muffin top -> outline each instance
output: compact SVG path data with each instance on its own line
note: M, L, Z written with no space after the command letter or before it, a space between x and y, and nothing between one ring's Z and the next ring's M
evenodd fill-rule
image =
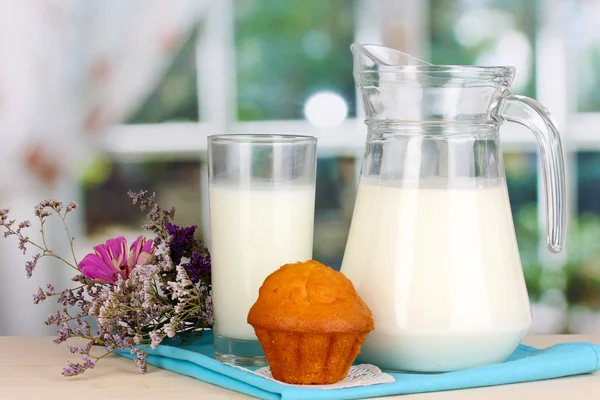
M332 333L368 332L374 329L374 322L371 311L357 293L350 280L342 274L314 260L302 263L286 264L267 277L260 289L258 299L248 313L248 323L254 327L258 327L286 331L317 333L323 332Z

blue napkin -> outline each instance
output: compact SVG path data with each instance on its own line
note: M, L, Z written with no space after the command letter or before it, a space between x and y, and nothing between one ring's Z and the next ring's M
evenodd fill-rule
M252 373L221 363L213 358L212 331L205 331L201 339L188 344L181 344L174 342L152 349L148 347L148 363L152 365L262 399L281 399L285 400L300 399L354 399L414 393L439 391L488 386L549 379L573 375L593 373L600 369L600 346L585 342L563 343L544 349L538 349L521 344L505 362L457 372L434 374L394 373L387 372L395 378L395 382L368 386L326 390L305 388L281 384ZM121 356L132 357L128 352L122 352Z

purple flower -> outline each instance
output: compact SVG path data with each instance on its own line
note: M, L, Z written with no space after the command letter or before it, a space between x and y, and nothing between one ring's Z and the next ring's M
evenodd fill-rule
M203 278L209 278L211 271L211 260L210 256L203 257L200 253L197 252L193 254L192 258L189 263L182 264L186 271L191 281L195 284L199 282Z
M79 263L79 267L83 275L98 282L116 284L120 276L124 280L128 279L130 273L137 265L146 264L152 261L154 256L153 241L140 236L136 240L131 247L129 253L127 253L127 242L124 237L120 237L113 239L109 239L106 243L94 247L95 253L90 253Z
M68 367L64 368L62 374L65 376L73 376L78 375L84 372L88 369L94 368L95 364L93 360L87 356L85 354L82 358L84 362L83 364L79 363L75 363L68 361Z
M150 339L151 337L151 347L152 349L156 349L162 340L162 338L156 331L152 331L149 334Z
M33 300L34 304L37 304L46 300L47 298L46 293L41 289L43 288L38 288L38 292L37 293L33 295Z
M194 236L197 226L181 227L170 223L166 223L165 227L171 238L170 246L171 258L175 265L179 265L187 250L194 241Z

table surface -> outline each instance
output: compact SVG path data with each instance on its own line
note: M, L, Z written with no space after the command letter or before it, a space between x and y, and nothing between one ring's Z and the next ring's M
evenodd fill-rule
M44 399L48 400L76 398L93 399L142 399L146 400L170 398L227 399L246 399L250 397L168 371L149 366L148 374L139 375L134 363L121 357L111 355L100 361L96 367L81 376L66 378L61 375L62 369L70 355L63 344L54 345L51 337L0 337L0 399ZM404 400L453 399L486 399L490 400L510 398L521 399L597 399L600 392L600 372L593 375L583 375L539 382L523 383L483 388L399 396L386 398L400 398ZM524 338L524 343L538 347L546 347L557 343L571 341L588 341L600 345L600 335L531 335Z

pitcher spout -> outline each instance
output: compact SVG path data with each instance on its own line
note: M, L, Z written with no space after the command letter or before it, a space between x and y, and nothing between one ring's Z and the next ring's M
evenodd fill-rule
M354 60L354 72L358 73L383 70L412 65L432 65L427 62L397 50L378 45L363 44L353 43L350 47Z
M434 65L420 59L397 50L377 45L366 45L355 43L351 45L354 61L353 73L367 120L385 120L426 122L453 121L457 122L484 123L495 122L492 112L503 92L507 90L514 77L514 67L490 67Z

